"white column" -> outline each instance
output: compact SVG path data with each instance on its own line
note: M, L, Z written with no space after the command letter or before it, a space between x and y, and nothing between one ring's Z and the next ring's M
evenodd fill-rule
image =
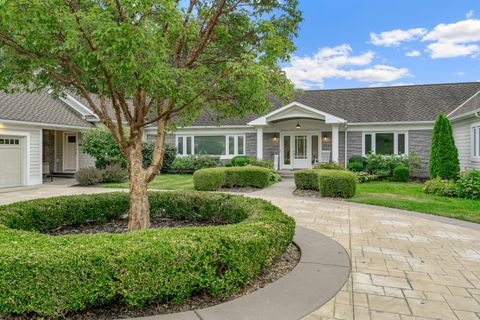
M339 160L339 126L337 125L332 125L332 161L334 162L338 162Z
M263 127L257 127L257 159L259 160L263 160Z

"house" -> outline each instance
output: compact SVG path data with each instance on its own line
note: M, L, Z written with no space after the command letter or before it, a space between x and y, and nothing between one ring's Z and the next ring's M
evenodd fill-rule
M218 121L216 115L207 110L189 126L180 128L168 135L167 142L176 145L179 156L198 154L219 155L225 162L237 155L246 155L272 161L280 169L310 168L313 163L324 161L344 162L353 155L363 155L373 152L385 154L407 154L414 151L420 156L423 167L422 175L427 176L432 130L436 116L441 112L447 115L452 123L462 169L480 168L480 83L465 83L326 90L314 90L296 94L293 100L286 104L276 104L266 115L251 115L241 118ZM99 123L98 119L83 101L72 96L55 97L49 92L36 93L0 94L0 187L7 187L42 184L42 173L49 171L59 174L72 174L80 168L94 165L94 160L82 151L82 131L93 127ZM154 137L157 128L150 126L145 129L145 139Z

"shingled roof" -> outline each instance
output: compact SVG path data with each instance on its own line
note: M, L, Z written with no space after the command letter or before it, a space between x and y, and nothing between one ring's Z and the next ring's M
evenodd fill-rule
M449 114L474 95L480 91L480 83L476 82L465 83L397 86L350 89L318 90L306 91L296 94L294 100L308 106L344 119L351 123L394 122L429 121L434 121L437 115L441 112ZM218 124L217 117L214 113L206 111L191 126L214 126ZM219 125L243 125L263 115L250 115L241 119L228 119L220 122ZM270 112L283 106L277 104Z
M470 99L465 102L465 103L455 110L448 117L453 118L461 116L465 114L469 114L473 112L478 111L480 108L480 94L477 94Z
M9 120L56 125L76 127L83 127L87 128L93 125L85 120L70 107L59 99L54 97L47 92L31 93L23 93L7 94L0 92L0 120Z

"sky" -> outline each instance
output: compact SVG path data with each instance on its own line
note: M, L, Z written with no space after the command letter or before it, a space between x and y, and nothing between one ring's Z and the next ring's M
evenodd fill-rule
M299 0L304 20L301 24L299 34L295 41L297 49L289 63L283 63L282 67L298 89L327 89L439 83L480 81L480 0Z

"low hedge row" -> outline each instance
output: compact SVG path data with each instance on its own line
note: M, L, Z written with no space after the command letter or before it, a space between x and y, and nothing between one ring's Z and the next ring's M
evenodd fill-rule
M253 166L246 166L244 167L232 167L212 168L202 169L195 172L193 176L194 186L195 190L204 191L214 191L223 187L228 188L243 187L264 188L271 184L274 178L274 174L271 169Z
M295 184L298 189L305 189L318 190L323 197L336 197L349 198L354 196L356 191L357 178L352 172L341 170L327 170L307 169L294 172Z
M60 197L22 202L0 207L0 305L0 313L60 317L64 314L118 301L130 307L140 307L149 302L180 302L197 292L206 292L215 296L225 296L256 275L284 252L294 235L294 221L268 202L262 200L222 194L170 192L149 194L152 217L219 221L231 223L227 225L195 228L161 228L138 232L119 234L102 233L85 235L50 236L41 232L67 225L77 225L89 222L103 222L118 218L129 210L128 194L122 193Z

